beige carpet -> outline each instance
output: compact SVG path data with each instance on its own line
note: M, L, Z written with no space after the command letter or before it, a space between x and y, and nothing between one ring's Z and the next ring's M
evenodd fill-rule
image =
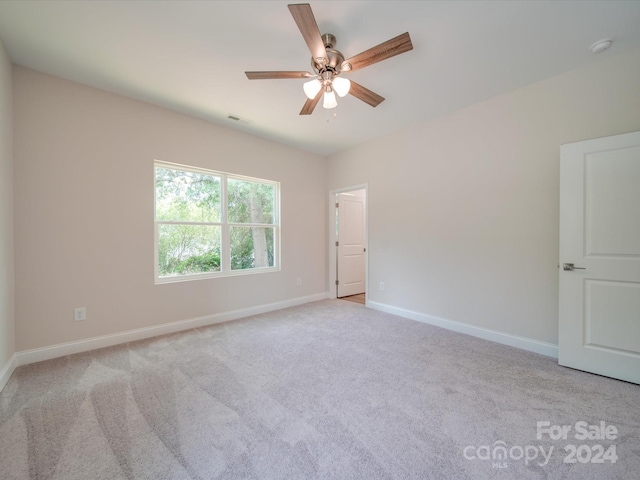
M368 309L348 302L327 300L233 322L21 367L16 371L0 396L0 478L5 479L452 479L496 478L577 479L640 478L640 387L560 367L551 359ZM603 421L617 429L616 439L580 440L574 438L581 421L597 426ZM536 438L536 422L571 426L567 439ZM577 450L576 463L565 463L573 445ZM553 448L545 463L540 448L546 453ZM614 444L617 457L615 463L611 455Z

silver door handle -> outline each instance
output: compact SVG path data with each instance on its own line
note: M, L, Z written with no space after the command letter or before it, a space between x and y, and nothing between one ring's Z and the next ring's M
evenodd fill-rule
M563 266L563 270L566 271L573 271L577 269L587 269L583 267L575 267L573 263L564 263Z

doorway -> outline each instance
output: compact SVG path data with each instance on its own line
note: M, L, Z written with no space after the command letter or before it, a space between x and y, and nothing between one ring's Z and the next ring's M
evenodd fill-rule
M367 185L360 185L330 192L330 247L330 283L329 288L332 298L339 298L366 305L367 269Z
M630 133L563 145L561 151L560 198L559 345L559 364L566 366L640 384L640 218L636 210L640 201L640 132Z

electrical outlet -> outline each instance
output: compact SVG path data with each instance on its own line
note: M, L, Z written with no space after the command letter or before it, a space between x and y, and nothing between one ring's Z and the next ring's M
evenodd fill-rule
M302 281L299 277L296 282L297 287L298 286L301 286L302 282Z
M384 291L385 289L385 282L380 282L379 287L380 291Z
M82 321L86 320L86 307L80 307L74 309L74 321Z

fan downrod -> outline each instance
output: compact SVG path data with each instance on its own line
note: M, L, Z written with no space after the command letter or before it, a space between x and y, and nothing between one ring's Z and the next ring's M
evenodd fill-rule
M327 33L321 36L321 37L326 49L333 49L333 48L336 44L337 43L336 38L333 34Z

